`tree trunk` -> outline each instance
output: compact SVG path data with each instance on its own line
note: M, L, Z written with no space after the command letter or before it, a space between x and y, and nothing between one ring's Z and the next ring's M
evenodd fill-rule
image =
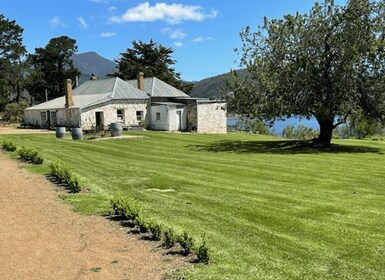
M19 103L20 101L21 92L20 85L17 85L17 89L16 102Z
M333 119L321 119L323 120L317 119L318 122L320 127L320 133L318 137L315 142L320 145L323 146L330 146L331 142L332 134L334 128Z

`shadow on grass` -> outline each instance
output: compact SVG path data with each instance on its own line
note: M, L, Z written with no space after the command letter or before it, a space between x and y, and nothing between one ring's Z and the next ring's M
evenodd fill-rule
M200 151L217 152L233 152L241 154L246 153L269 154L308 154L331 153L376 153L381 154L383 153L382 149L367 146L345 145L332 144L330 147L317 147L312 142L308 141L280 140L282 141L232 141L226 140L212 143L208 145L193 145L187 146L191 149Z

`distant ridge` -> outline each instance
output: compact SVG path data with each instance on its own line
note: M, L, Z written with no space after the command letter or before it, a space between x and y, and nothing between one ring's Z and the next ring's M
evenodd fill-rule
M81 83L89 79L92 73L95 73L98 78L105 78L107 74L112 74L116 70L117 64L112 61L105 58L99 55L95 52L85 52L87 53L74 54L72 57L73 62L75 67L79 69L81 73L79 80L80 84Z
M79 69L81 73L79 80L80 84L81 83L90 79L92 73L95 73L97 77L101 79L106 78L108 74L112 74L117 71L117 64L114 62L103 57L99 55L95 52L84 52L86 53L74 54L72 57L73 62L75 67ZM216 76L207 78L197 82L193 82L193 89L190 95L193 97L210 98L225 98L227 93L225 89L224 91L225 86L224 79L229 78L231 73L225 73ZM237 71L240 76L244 77L248 72L244 69Z
M192 98L193 97L212 98L222 98L226 97L227 92L225 89L225 84L224 80L227 78L230 78L230 72L228 73L222 74L212 77L204 79L200 81L194 83L193 89L191 93ZM243 69L241 70L237 70L238 76L239 74L242 78L243 77L247 74L247 70Z

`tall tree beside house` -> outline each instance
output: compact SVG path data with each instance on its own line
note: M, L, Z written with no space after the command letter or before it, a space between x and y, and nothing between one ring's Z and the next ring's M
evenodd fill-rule
M14 20L9 20L2 14L0 14L0 110L4 109L4 107L12 98L19 103L21 92L23 87L25 64L23 60L26 53L26 49L22 42L23 28L18 25Z
M139 42L134 41L132 42L133 48L128 48L126 52L120 54L119 58L114 61L118 64L118 71L115 75L126 80L136 79L139 72L143 72L146 77L155 77L177 88L186 93L190 93L192 89L192 84L181 81L180 73L176 72L172 66L177 62L170 57L173 52L173 48L168 48L156 43L152 40L148 43L144 43L139 40Z
M75 80L76 76L80 74L80 71L74 67L71 57L77 50L76 40L65 36L52 38L44 48L35 48L35 54L31 54L28 59L31 65L31 70L28 79L28 89L30 93L35 99L35 101L41 101L45 100L45 89L47 89L49 99L51 99L64 95L64 79L70 79Z
M343 6L335 5L334 0L325 0L322 4L316 3L308 14L285 15L283 19L266 20L254 33L248 26L241 33L242 47L239 51L241 66L247 68L249 75L246 79L235 78L227 83L234 93L231 105L235 110L244 115L269 120L296 115L308 118L315 117L320 125L320 134L314 142L320 145L330 146L332 130L354 115L361 115L374 120L385 121L385 2L373 0L350 0Z

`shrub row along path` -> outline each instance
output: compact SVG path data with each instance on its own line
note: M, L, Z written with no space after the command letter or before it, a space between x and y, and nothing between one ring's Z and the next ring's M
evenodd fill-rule
M1 150L0 153L0 279L148 279L161 279L165 272L166 266L159 253L152 252L152 245L127 234L125 229L120 227L118 223L96 216L83 216L72 211L70 206L63 203L58 196L58 188L53 185L40 175L34 174L22 168L20 163L7 157Z

